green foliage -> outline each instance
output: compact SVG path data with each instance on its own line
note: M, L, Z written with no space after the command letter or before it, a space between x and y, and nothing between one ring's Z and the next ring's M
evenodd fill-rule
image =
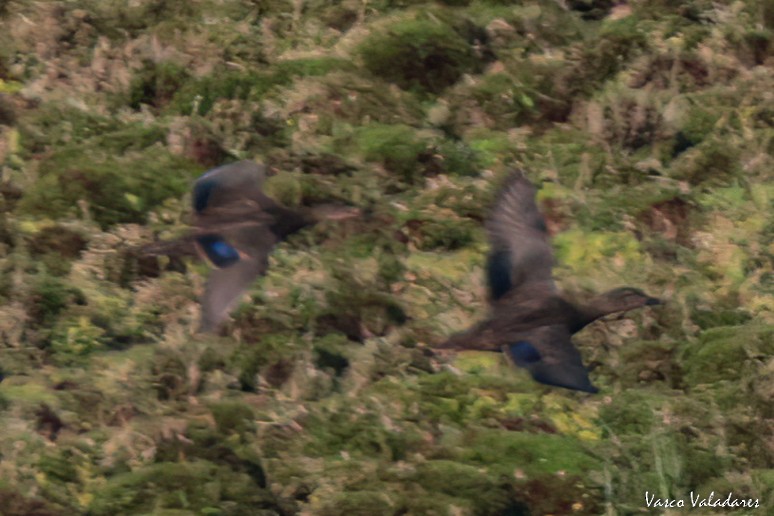
M113 39L123 39L129 36L136 36L149 29L158 28L166 22L166 30L184 29L187 24L196 19L200 13L193 4L182 5L170 0L153 0L129 4L121 1L111 0L85 0L80 4L92 14L90 21L100 34L104 34Z
M474 176L479 173L481 165L481 160L478 153L469 145L463 142L446 140L436 146L436 154L440 157L442 170L450 175L467 176Z
M278 509L271 494L257 487L247 475L232 473L207 461L196 461L187 463L162 463L149 465L132 472L115 476L105 486L98 490L88 508L89 512L96 515L110 515L122 513L145 513L162 510L183 510L198 513L212 513L219 514L235 506L252 514L263 514L262 510Z
M505 432L494 430L481 430L465 437L470 439L468 446L459 449L455 455L461 459L483 466L487 465L491 470L506 474L516 468L524 468L529 476L553 475L562 470L568 475L578 475L594 465L597 461L577 440L566 436L533 434L522 432Z
M212 405L210 408L218 430L224 435L236 434L243 435L254 430L254 415L251 407L241 402L235 401L225 401Z
M432 94L437 94L458 81L462 74L474 71L478 68L479 62L469 44L450 26L434 17L425 18L417 16L395 22L384 29L372 34L361 44L359 51L366 68L373 74L396 84L402 88Z
M470 219L463 219L459 220L443 220L431 221L420 226L421 235L418 241L418 248L425 251L437 249L456 250L464 247L470 244L474 241L474 232L475 224Z
M70 453L65 452L65 454L56 453L45 455L41 457L38 464L42 472L46 475L49 480L59 482L73 482L77 480L77 471L72 457Z
M647 47L647 39L640 26L636 17L631 16L604 24L598 35L591 40L583 43L566 77L566 86L571 93L585 95L590 93L605 81L611 78L631 59Z
M415 181L420 171L419 156L428 149L428 142L419 136L415 130L408 126L402 124L394 125L371 124L360 129L357 134L357 146L361 149L366 160L381 162L386 168L405 181Z
M0 484L0 497L4 502L4 510L10 514L34 514L42 516L56 516L63 513L60 507L53 506L47 502L37 497L28 497L14 489Z
M127 104L134 109L140 109L141 105L146 104L158 109L162 108L171 101L178 89L189 80L188 70L184 66L171 62L162 62L158 63L146 61L142 69L136 72L130 84Z
M94 150L92 155L83 155L91 149L74 147L50 156L45 162L45 174L26 193L20 204L21 211L26 214L56 218L74 217L86 209L96 222L104 227L123 222L140 222L145 220L147 212L168 198L181 194L189 186L192 166L187 160L170 154L165 150L155 147L141 154L131 154L121 157ZM80 206L78 201L86 201L86 206Z
M63 276L69 272L72 260L78 257L87 244L80 232L74 231L62 226L47 226L30 238L29 248L31 256L44 265L46 270L52 275Z
M51 350L56 353L59 359L66 361L74 357L84 357L98 350L103 349L106 343L105 330L95 325L86 317L80 317L73 321L68 320L60 322L53 330L50 341Z
M177 89L171 104L172 111L184 115L198 114L203 116L210 112L217 101L223 99L256 100L261 99L273 90L288 86L295 78L322 76L334 71L345 71L353 68L349 61L331 57L280 61L269 71L260 70L256 71L224 70L199 78L188 80Z
M104 137L110 140L115 135L125 134L123 130L129 130L124 123L114 118L103 116L96 113L57 102L44 103L38 110L27 113L21 118L19 123L20 143L28 153L37 153L47 151L52 147L80 143L94 137ZM128 138L134 146L138 139L142 141L142 132L134 131ZM156 130L153 134L154 141L160 137L160 133Z
M623 393L612 403L601 408L600 413L600 418L613 435L625 434L630 435L647 435L656 423L655 417L649 406L650 399L647 393L630 390Z
M477 100L479 104L486 113L495 120L495 128L505 128L514 126L529 120L536 111L534 102L539 93L508 74L493 74L484 77L483 81L474 88L471 93L472 97ZM540 92L543 94L551 92Z
M38 277L28 296L26 309L33 322L33 327L41 327L48 328L54 325L59 315L66 307L79 302L84 303L83 293L63 280L45 274Z
M774 352L774 328L749 324L744 326L727 326L710 329L703 332L698 342L685 347L684 354L686 381L691 385L728 381L741 382L749 368L753 368L756 357L765 356Z
M774 292L771 166L774 76L770 69L774 12L770 2L689 0L522 2L491 0L258 1L81 0L0 3L0 114L0 497L3 514L633 514L643 511L643 491L673 497L728 492L760 499L762 515L772 507L772 376ZM622 285L637 286L666 302L592 324L573 338L601 394L592 396L538 384L496 352L437 353L432 347L486 315L486 219L497 188L509 168L521 168L535 184L555 253L557 286L575 300ZM256 159L268 165L267 193L293 208L324 202L350 203L364 210L360 218L319 224L276 246L268 270L217 335L198 334L199 298L208 272L189 245L178 244L182 257L143 256L143 245L190 231L190 183L206 167L237 159Z
M731 178L738 175L739 171L738 159L739 155L739 149L725 138L715 137L706 140L700 145L681 154L671 167L671 175L676 178L683 179L694 185L705 185L722 186L728 183Z

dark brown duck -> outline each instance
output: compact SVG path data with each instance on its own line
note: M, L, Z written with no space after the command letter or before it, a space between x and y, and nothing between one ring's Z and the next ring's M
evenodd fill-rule
M535 204L535 187L518 171L512 173L506 181L495 202L487 224L490 246L486 269L491 309L489 318L462 333L453 336L436 348L445 349L469 349L505 352L515 364L528 370L536 381L549 385L593 393L599 390L592 385L580 354L571 341L572 335L600 317L609 314L661 303L640 290L629 287L616 288L593 298L585 305L575 305L561 296L552 277L552 269L555 262L544 219Z
M266 273L268 266L268 257L275 245L297 231L323 220L338 220L355 216L360 212L355 208L329 204L323 204L291 210L267 196L262 189L266 174L264 166L251 161L241 161L213 169L202 175L194 184L192 198L195 230L178 241L154 243L144 248L145 254L168 254L195 251L213 266L202 297L202 331L214 331L257 277Z

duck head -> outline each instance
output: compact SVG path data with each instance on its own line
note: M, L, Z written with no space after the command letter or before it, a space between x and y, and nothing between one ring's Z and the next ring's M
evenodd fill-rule
M662 304L662 300L648 295L640 289L629 287L620 287L604 293L592 299L588 306L594 307L601 315L612 313L626 311L642 307L648 305L657 305Z

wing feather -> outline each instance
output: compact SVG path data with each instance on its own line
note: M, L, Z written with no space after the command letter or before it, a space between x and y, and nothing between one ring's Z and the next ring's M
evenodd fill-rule
M565 324L538 327L519 335L514 335L509 344L503 346L503 350L515 364L528 370L534 379L540 383L593 393L599 391L591 382L579 352L571 341L571 334ZM525 343L532 347L536 353L524 352Z
M262 188L265 181L266 174L264 166L253 161L245 160L212 169L205 173L195 182L193 190L192 201L195 212L199 215L205 215L220 211L247 211L266 210L276 206L276 202L264 194Z
M490 292L490 298L493 302L512 292L516 292L525 284L535 282L545 283L546 292L554 292L556 288L552 276L554 258L544 219L535 202L535 188L520 171L515 171L509 176L498 195L486 226L489 234L490 248L487 264L487 276Z
M219 232L218 238L237 251L239 258L236 262L226 266L213 269L208 279L202 299L202 331L211 331L221 323L258 276L265 274L268 267L268 257L278 240L266 225L257 225L244 225ZM205 258L207 253L198 246Z

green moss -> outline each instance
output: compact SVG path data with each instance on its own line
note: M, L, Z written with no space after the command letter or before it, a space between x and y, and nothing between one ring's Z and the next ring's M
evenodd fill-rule
M436 249L456 250L465 247L474 241L474 233L478 227L476 223L468 219L460 219L458 220L449 220L433 221L422 224L420 227L421 236L418 242L418 248L424 251Z
M69 305L76 302L83 302L83 295L76 289L64 281L47 275L40 275L33 287L27 300L27 309L33 320L34 326L43 327L52 327L60 313Z
M336 376L340 376L348 369L350 362L347 357L348 353L348 340L343 334L330 334L320 339L316 340L314 347L315 355L315 366L323 370L331 369Z
M73 456L69 453L53 453L42 456L37 465L50 481L61 482L73 482L77 481L77 472Z
M218 73L193 80L187 81L174 96L169 107L176 113L187 115L195 114L205 115L211 111L215 102L221 99L237 99L246 100L250 98L260 98L279 82L273 75L263 72L249 72L226 70Z
M465 73L475 71L479 65L471 47L453 28L434 17L428 19L417 16L395 22L384 29L373 33L359 46L359 51L366 67L370 72L405 89L415 90L426 93L436 94L456 82Z
M156 62L148 60L143 64L143 68L136 72L130 84L127 104L134 109L140 109L141 105L147 105L159 109L164 107L171 101L177 90L189 80L189 73L187 68L174 62Z
M76 147L51 156L41 168L46 172L26 193L19 206L21 213L54 218L74 217L86 209L94 220L104 227L121 222L141 222L145 219L149 210L157 206L167 198L179 196L189 188L193 167L187 160L170 154L164 150L155 147L139 155L131 154L124 157L103 154L102 150L90 155L83 153L90 150ZM86 206L79 206L79 201L86 201Z
M505 162L513 152L513 145L506 135L500 132L479 131L474 133L469 143L472 150L476 152L482 167L491 166L498 161Z
M55 276L64 276L70 271L71 261L79 255L86 245L86 240L80 232L74 231L62 226L55 225L45 227L39 232L30 238L29 249L32 256L45 266L45 270Z
M715 125L721 116L716 109L710 109L700 104L696 104L691 110L686 113L684 121L678 127L678 133L675 151L677 153L699 144L713 132Z
M413 128L402 124L390 125L373 124L359 129L356 135L358 148L362 149L363 156L366 160L380 162L389 170L405 181L415 181L421 170L419 161L420 155L428 149L429 143L421 138Z
M252 408L244 403L236 401L224 401L210 406L218 431L225 435L235 434L244 435L255 430L255 416Z
M96 326L86 317L80 317L72 321L62 321L55 326L50 339L50 346L52 351L57 354L58 359L66 361L76 357L83 357L104 348L107 342L104 329Z
M338 71L350 71L354 69L353 65L350 60L334 57L322 57L318 58L311 58L279 61L274 68L279 82L289 82L289 78L304 77L313 77L325 75L331 72Z
M545 93L535 91L516 78L504 73L487 75L483 78L482 82L474 87L471 93L485 112L495 121L494 127L501 129L515 126L528 120L536 113L536 98Z
M616 381L627 388L631 388L653 382L662 381L668 386L674 386L679 385L681 378L681 372L675 356L677 347L671 343L658 342L643 340L644 341L627 342L621 353L620 365L611 368L611 373L615 375Z
M621 69L624 64L647 47L647 37L639 23L638 18L630 16L625 18L605 23L600 31L592 40L581 43L582 47L578 53L578 59L574 61L566 76L565 87L573 94L587 95L602 83L611 78Z
M726 138L718 136L710 138L680 155L673 163L670 169L670 176L679 179L685 180L693 185L718 186L727 184L731 178L739 175L739 150L737 146Z
M104 1L84 0L81 4L91 15L89 20L99 32L113 39L123 40L129 35L134 37L153 27L157 29L166 22L166 30L171 32L184 30L191 21L196 19L201 13L197 6L191 5L178 5L173 2L162 0L157 2L134 4L129 4L119 1Z
M482 162L478 154L472 147L465 143L460 141L456 141L444 140L436 146L435 153L440 159L439 167L446 173L457 176L474 176L479 174Z
M22 147L29 153L43 152L54 146L79 143L94 137L98 137L125 129L125 124L116 119L58 102L51 102L42 105L39 109L25 114L19 121L19 136ZM61 123L64 119L68 123Z
M707 310L697 309L692 313L691 318L702 330L718 327L727 326L739 326L745 323L751 319L751 315L742 309L712 310Z
M55 505L48 501L43 500L36 496L28 497L20 493L15 489L4 485L0 485L0 497L3 501L4 506L4 510L11 514L35 514L41 516L57 516L62 514L64 509L60 506Z
M176 438L159 441L155 458L157 462L179 462L184 463L196 459L208 461L236 472L247 474L261 489L267 486L266 476L261 459L251 444L242 445L229 438L224 438L223 434L205 422L198 421L190 423L185 432L186 439L182 440Z
M156 392L156 397L160 400L164 401L169 400L178 400L184 398L188 391L188 370L186 365L182 358L175 353L170 351L162 350L155 350L153 359L150 363L151 383Z
M352 491L338 494L331 500L327 500L315 511L322 516L336 516L340 514L350 514L354 516L369 516L375 514L387 514L392 513L392 505L388 497L381 492L377 491L367 491Z
M271 494L256 486L247 475L233 474L204 460L186 463L162 463L149 465L132 472L114 476L96 492L89 506L89 512L96 515L110 515L122 513L145 513L174 510L184 510L188 512L203 514L211 513L220 514L236 505L252 514L262 514L262 510L279 509Z
M303 194L301 178L297 174L287 173L283 174L278 174L267 179L266 184L266 190L267 194L276 199L285 205L291 207L300 206Z
M465 448L457 451L457 458L475 464L486 465L491 471L509 475L517 468L522 469L530 477L542 475L554 475L561 471L568 475L581 475L597 466L597 459L576 439L559 435L543 434L534 434L485 429L474 431L465 437L468 443Z
M313 457L326 457L332 454L337 455L343 451L359 459L372 458L388 462L392 461L405 460L422 447L422 435L417 430L395 419L400 426L391 428L382 425L383 417L391 418L391 414L359 410L355 407L335 403L326 408L322 407L311 414L307 425L309 436L304 445L304 453ZM378 409L381 405L379 398L374 398L370 404L369 409Z
M578 272L595 267L604 262L608 263L619 269L628 268L637 263L641 263L644 258L641 252L639 243L633 235L623 232L602 232L586 233L575 229L558 234L554 240L558 260L566 266Z
M647 435L656 423L650 398L648 393L634 390L626 390L608 405L603 405L600 410L600 419L613 435Z
M20 381L17 379L7 380L0 384L0 391L7 400L14 405L20 405L26 408L38 407L44 404L55 405L58 401L55 393L46 386L33 380Z
M346 71L352 68L350 61L332 57L323 57L280 61L269 71L264 70L250 71L220 70L216 73L199 78L186 81L175 94L171 102L171 108L174 112L185 115L194 114L205 115L209 113L217 101L223 99L260 100L275 88L289 85L295 78L320 76L336 71Z
M415 482L428 492L428 496L432 497L434 492L441 493L455 498L463 503L475 500L475 514L494 514L501 513L510 503L513 495L508 484L500 480L477 467L446 460L431 460L418 465L415 475L411 480Z
M712 328L701 333L699 341L685 348L681 358L685 368L685 381L691 385L729 381L739 382L744 378L749 367L754 365L755 357L766 356L774 353L774 327L759 325L752 322L742 326Z

